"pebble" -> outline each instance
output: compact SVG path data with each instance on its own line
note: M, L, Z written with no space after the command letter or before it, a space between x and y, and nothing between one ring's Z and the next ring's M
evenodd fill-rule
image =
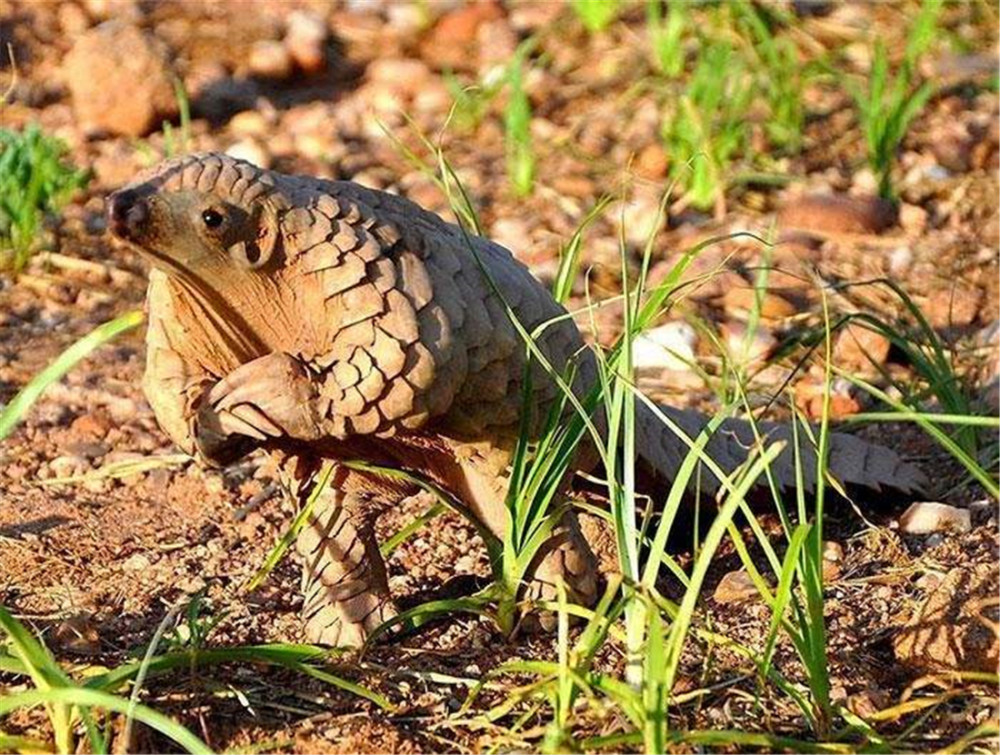
M68 652L80 655L93 655L100 652L100 639L97 631L97 627L91 614L84 612L75 615L60 622L53 632L53 639L56 644Z
M757 306L757 290L748 283L744 285L730 287L723 293L722 304L727 314L731 317L738 320L747 320L753 308ZM780 321L793 316L798 310L796 306L779 295L771 292L764 292L759 311L760 320Z
M737 321L727 321L720 326L722 337L732 358L737 359L745 359L751 363L765 360L772 353L778 342L769 330L759 327L755 331L749 344L746 343L747 333L747 328L745 324Z
M909 234L915 236L919 235L926 231L928 220L928 212L919 206L907 203L903 203L900 207L899 212L899 222L901 227Z
M725 604L739 602L757 598L759 594L748 573L744 570L738 570L726 574L719 583L713 594L713 598L716 603Z
M90 470L90 462L82 456L78 455L61 455L49 461L48 464L53 473L56 478L67 478L81 475Z
M892 250L889 254L888 263L889 274L897 279L903 277L913 264L914 256L912 249L908 246L901 246Z
M296 10L288 14L286 22L286 32L284 43L290 56L302 71L315 74L326 67L326 43L328 36L328 29L325 21L320 15L308 11Z
M897 211L891 202L875 197L850 197L839 195L806 195L792 200L784 205L778 213L778 224L782 227L796 228L815 232L869 234L878 234L893 226L897 219Z
M77 441L66 444L66 449L70 455L80 457L91 460L104 456L110 450L110 446L106 443L99 441Z
M822 560L822 578L824 583L828 583L836 581L840 577L842 565L844 558L844 551L842 546L835 541L824 541L823 545Z
M665 223L665 216L659 217L660 196L656 191L646 187L637 185L631 198L626 201L624 207L617 205L608 208L606 216L613 218L616 226L616 234L623 232L625 239L629 245L638 248L644 247L652 233L660 231Z
M970 511L945 504L936 502L915 502L902 515L899 520L900 531L906 534L916 535L929 534L937 532L954 532L963 533L972 530Z
M178 110L173 84L173 75L164 46L135 25L113 19L80 35L63 61L63 71L77 117L86 129L107 131L128 136L142 136L157 128L162 120L176 117Z
M863 325L852 322L839 330L833 349L832 358L834 364L850 371L867 375L878 373L878 369L886 362L891 344L887 337Z
M520 253L524 253L531 242L530 230L525 220L517 217L500 217L490 226L490 239L510 250Z
M282 80L291 76L293 69L293 61L291 55L284 44L275 40L257 40L250 48L248 60L249 69L252 74L264 78Z
M694 362L697 343L697 333L691 325L683 321L672 321L641 333L634 341L632 354L633 364L636 369L674 370L681 371L690 369L690 363Z
M233 144L226 150L226 154L232 157L243 160L264 169L269 169L271 165L271 157L261 144L254 139L249 138L245 138Z
M266 117L260 112L256 110L247 110L236 113L231 119L228 124L230 130L235 136L242 137L258 137L265 136L271 128Z
M126 560L123 564L123 568L128 571L134 571L136 572L148 570L152 564L148 556L142 553L135 553Z
M984 295L983 289L977 287L953 285L946 284L934 290L922 304L922 308L930 323L934 328L963 327L969 325L975 320L982 306ZM995 251L990 253L995 257Z
M665 151L662 145L658 143L653 143L646 146L638 155L635 161L635 170L638 175L649 180L655 180L662 179L666 174L669 165Z

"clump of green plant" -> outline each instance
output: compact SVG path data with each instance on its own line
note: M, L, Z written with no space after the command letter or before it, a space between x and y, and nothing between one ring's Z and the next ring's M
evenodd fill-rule
M44 219L58 214L75 192L85 187L90 177L90 172L76 168L66 161L67 147L61 140L43 132L37 124L31 124L21 131L0 128L0 269L19 273L42 243L41 232Z
M654 61L660 73L669 78L675 78L683 72L685 59L683 46L685 33L689 26L689 11L686 3L673 1L668 4L665 18L662 0L647 0L647 27L654 55Z
M871 69L868 75L859 81L848 82L848 88L857 108L859 121L867 143L867 160L878 182L879 197L894 201L895 197L891 174L897 153L911 123L923 108L933 93L933 85L926 80L918 85L917 63L933 41L944 0L926 0L908 32L904 58L898 71L892 75L887 49L880 39L873 48Z
M571 6L589 33L594 34L602 32L617 18L620 8L619 0L571 0Z
M685 190L685 199L697 209L722 208L730 164L737 155L749 152L750 134L747 113L755 92L754 83L743 62L726 41L711 42L702 50L687 87L664 122L663 135L672 159L672 176Z
M800 147L804 120L803 93L805 70L799 59L796 45L789 37L775 32L772 28L771 19L757 6L748 2L737 2L728 7L734 16L737 27L748 41L747 53L753 62L757 85L768 106L768 116L764 124L765 131L772 145L788 151L795 151Z

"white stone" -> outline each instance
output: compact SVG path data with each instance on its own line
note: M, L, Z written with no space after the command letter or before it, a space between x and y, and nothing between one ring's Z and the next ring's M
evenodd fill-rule
M687 370L695 357L695 349L697 342L697 333L691 325L682 321L673 321L644 332L633 341L633 366L638 369L654 369Z
M899 520L900 531L907 534L918 535L940 532L956 532L963 533L972 530L970 511L941 503L933 502L915 502L902 515Z

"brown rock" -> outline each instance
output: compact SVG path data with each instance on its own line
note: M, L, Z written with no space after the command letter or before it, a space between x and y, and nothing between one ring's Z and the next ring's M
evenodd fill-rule
M757 291L750 283L740 286L730 287L723 293L723 305L727 313L735 319L746 319L752 309L756 305ZM787 300L776 294L769 292L765 292L760 307L760 319L765 320L781 320L792 316L797 312L797 308Z
M854 234L876 234L884 231L896 224L898 215L896 207L890 201L874 197L855 197L824 195L810 195L793 199L778 212L778 225L783 228L793 228L816 232Z
M502 17L503 13L497 2L476 2L463 6L442 16L429 33L421 45L421 55L438 68L450 68L466 70L475 69L478 63L477 34L479 26L485 22Z
M176 116L178 109L173 84L173 74L163 45L134 25L117 21L109 21L80 35L64 61L64 73L76 113L85 128L104 130L128 136L142 136L154 129L162 120Z
M839 331L833 350L833 364L848 370L865 374L877 374L876 366L884 364L888 356L891 344L889 339L863 325L852 322Z
M929 295L923 307L925 313L931 325L936 328L957 327L963 327L972 323L976 318L981 308L984 296L983 289L967 286L948 286L938 289Z
M713 594L713 598L716 603L723 604L739 602L756 598L759 594L748 573L744 570L738 570L726 574L718 584Z
M293 64L291 56L284 44L276 40L258 40L250 47L248 63L251 73L257 76L279 80L287 78L292 74Z
M895 655L899 661L917 670L959 670L997 673L1000 650L1000 636L998 632L998 609L1000 605L1000 572L996 563L951 569L938 587L930 593L907 625L898 632L893 641Z
M103 439L114 425L105 409L99 408L91 412L77 417L70 426L70 431L79 438L92 439Z
M81 655L93 655L100 652L100 639L92 616L88 613L80 613L61 622L55 629L53 633L53 642L68 652Z
M840 578L844 554L843 547L838 543L834 541L824 541L822 557L822 579L824 583L830 583L835 581Z
M654 143L648 145L638 154L635 164L635 169L638 175L645 178L653 180L661 179L666 175L668 167L668 163L664 148L658 144Z
M287 29L284 43L289 55L299 68L306 73L316 73L326 68L326 44L328 36L328 29L325 20L317 14L305 11L294 11L288 14Z

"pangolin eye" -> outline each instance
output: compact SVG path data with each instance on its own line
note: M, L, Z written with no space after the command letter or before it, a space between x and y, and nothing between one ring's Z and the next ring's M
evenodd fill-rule
M201 217L206 227L210 229L216 229L220 227L224 221L224 216L220 213L211 209L207 209L202 212Z

